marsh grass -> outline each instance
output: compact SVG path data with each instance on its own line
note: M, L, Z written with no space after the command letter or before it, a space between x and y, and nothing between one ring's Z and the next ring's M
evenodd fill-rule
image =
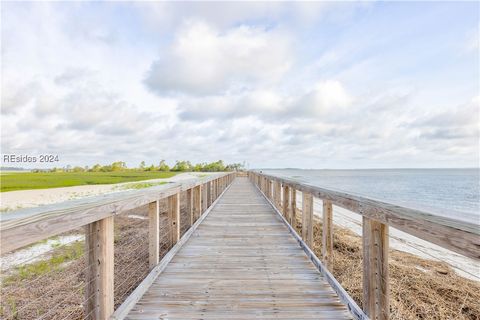
M446 262L428 260L402 251L391 249L389 255L390 310L390 320L437 319L469 319L476 320L480 319L480 283L460 276ZM363 291L362 286L362 241L361 237L347 229L334 226L334 245L333 270L330 271L361 308ZM314 241L313 250L317 256L321 258L322 242L322 224L319 219L315 219L314 228ZM297 218L295 228L297 233L301 234L302 221Z
M143 182L127 184L120 186L119 186L115 189L120 190L139 189L149 188L150 187L162 185L169 183L164 181L162 182Z
M66 263L77 259L83 255L84 251L84 241L76 241L67 245L55 244L51 245L55 250L55 254L48 258L35 262L17 267L13 275L7 276L3 281L4 284L14 283L15 281L32 279L55 270L61 270Z
M131 182L152 179L169 178L179 173L175 172L144 171L121 171L117 172L22 172L2 173L0 176L0 192L20 190L37 189L43 189L85 185L112 184L126 182Z

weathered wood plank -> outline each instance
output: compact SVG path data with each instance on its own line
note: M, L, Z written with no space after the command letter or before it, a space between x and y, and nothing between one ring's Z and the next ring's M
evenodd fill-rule
M60 203L33 208L22 209L0 214L0 230L1 254L8 252L61 233L82 227L90 223L148 204L157 200L166 198L179 192L184 191L212 180L224 174L217 174L199 179L195 179L138 190L127 191L75 200L71 200Z
M379 222L363 217L363 224L362 244L363 254L363 300L364 310L371 319L375 319L384 320L389 319L389 301L388 258L389 242L388 233L388 226Z
M283 212L284 217L288 220L291 218L289 218L290 214L290 189L286 184L283 188L283 196L282 200L283 204L282 206Z
M89 315L89 319L98 320L108 319L112 314L114 310L114 221L114 217L108 217L90 224L85 228L86 232L86 256L88 268L86 274L86 281L85 296L87 301L85 305L85 314Z
M290 188L291 192L290 198L291 200L291 214L289 222L289 224L293 226L296 222L296 213L297 209L296 200L296 191L294 188Z
M252 173L252 178L263 176L273 180L275 184L280 183L284 183L299 191L309 193L318 198L329 201L333 204L349 210L371 219L375 220L396 228L412 235L463 255L480 261L480 230L477 224L450 218L415 209L408 208L342 192L330 190L314 186L304 183L300 183L294 180L258 173Z
M212 183L211 181L206 183L207 195L207 208L210 207L213 201L212 192Z
M329 270L333 270L333 211L332 202L324 200L323 203L323 209L322 232L322 256L323 262Z
M208 198L207 189L207 183L203 184L201 188L202 194L202 213L205 212L208 207L208 201L207 196Z
M189 230L187 230L180 240L162 259L162 260L147 276L127 298L115 311L111 319L124 319L128 313L148 289L155 280L165 269L175 255L190 238L197 228L208 215L211 211L212 208L209 208L197 219ZM201 185L194 188L194 194L201 195ZM197 199L201 199L199 195Z
M193 203L193 188L191 188L186 191L186 210L188 218L189 228L192 224L193 225L194 220Z
M167 211L170 224L171 245L173 246L176 242L177 243L180 237L180 227L181 229L180 220L180 199L179 192L167 198L167 202L168 206Z
M174 319L243 319L247 318L284 319L350 319L347 309L288 232L286 226L279 218L263 197L246 178L237 178L232 185L219 200L205 220L197 228L190 239L174 257L128 314L127 319L163 318Z
M151 270L158 264L159 260L159 242L160 238L159 231L159 201L156 201L149 204L148 216L149 222L149 266Z
M302 237L306 244L312 249L313 243L313 198L311 194L302 191Z
M198 186L193 189L193 218L194 220L192 224L201 216L202 211L201 204L202 206L201 196L202 192L201 190L201 186L202 185Z

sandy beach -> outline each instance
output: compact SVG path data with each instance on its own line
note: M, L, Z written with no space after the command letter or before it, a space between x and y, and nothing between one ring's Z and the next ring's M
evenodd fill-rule
M438 261L442 261L448 263L460 275L471 280L480 281L480 264L472 259L468 258L446 249L401 231L394 228L390 228L390 247L397 250L413 254L423 258ZM362 219L360 215L345 209L337 206L333 206L333 221L335 225L346 228L361 236L362 232ZM322 204L321 200L315 199L314 208L314 214L321 219L322 215Z

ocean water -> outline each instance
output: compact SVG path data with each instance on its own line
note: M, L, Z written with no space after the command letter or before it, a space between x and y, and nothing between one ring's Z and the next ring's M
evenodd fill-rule
M341 191L402 206L422 210L435 214L480 224L480 168L471 169L376 169L354 170L315 170L293 169L262 169L264 173L291 178L298 181L333 190Z

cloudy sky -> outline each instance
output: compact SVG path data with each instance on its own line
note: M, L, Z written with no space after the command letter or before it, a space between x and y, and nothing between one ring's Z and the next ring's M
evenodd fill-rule
M2 57L1 142L2 154L58 154L61 161L55 165L87 165L122 160L132 167L144 159L147 163L185 159L197 162L223 159L228 162L246 162L252 167L357 168L400 167L479 167L479 2L315 3L201 3L107 2L3 3L1 15Z

